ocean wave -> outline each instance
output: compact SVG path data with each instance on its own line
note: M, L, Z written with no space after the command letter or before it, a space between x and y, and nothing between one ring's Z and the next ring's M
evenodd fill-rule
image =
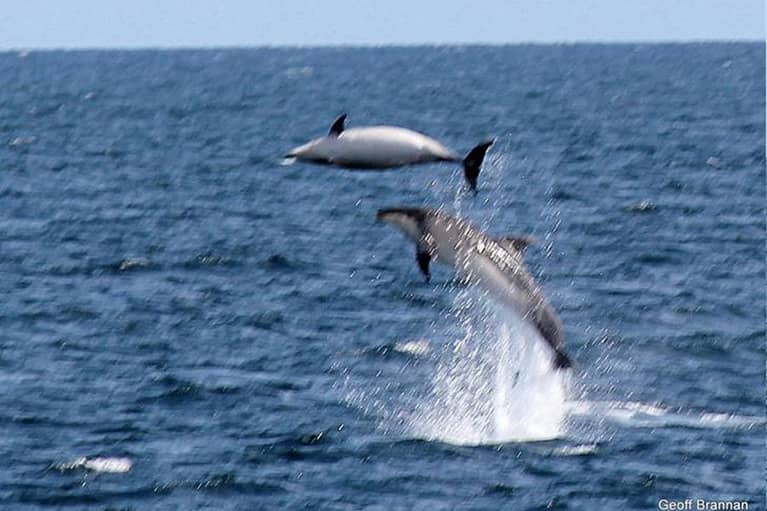
M588 416L602 418L630 427L672 427L709 428L750 428L764 425L767 421L764 416L739 415L721 412L684 410L679 408L675 409L656 404L651 404L629 401L577 401L568 403L568 413L573 416Z

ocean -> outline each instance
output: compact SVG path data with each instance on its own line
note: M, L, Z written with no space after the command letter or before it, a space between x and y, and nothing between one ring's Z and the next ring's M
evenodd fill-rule
M0 416L0 508L11 510L68 509L319 509L338 510L657 509L661 500L747 501L751 510L765 507L765 51L763 43L712 43L121 51L40 51L0 53ZM543 359L536 331L480 291L455 280L451 268L435 266L428 284L417 269L412 243L375 219L377 208L400 205L444 208L494 235L529 234L537 239L525 260L562 319L574 370L554 373ZM340 113L348 113L347 127L389 123L422 131L461 154L494 136L475 195L467 194L460 166L443 162L382 172L357 172L282 160L288 149L324 134Z

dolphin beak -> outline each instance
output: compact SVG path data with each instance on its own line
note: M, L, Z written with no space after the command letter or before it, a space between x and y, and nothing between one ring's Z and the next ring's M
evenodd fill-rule
M309 142L304 144L294 147L287 152L286 157L291 158L297 158L307 156L312 156L306 153L313 147L313 142Z
M302 153L305 148L305 145L300 145L302 146L297 146L289 150L285 155L286 158L296 158Z
M378 210L376 214L376 220L379 222L390 223L394 225L398 225L397 219L401 219L407 216L403 214L402 209L392 208L384 208Z
M387 221L387 217L393 213L393 210L390 208L385 208L383 209L379 209L376 214L376 220L379 222L383 222Z

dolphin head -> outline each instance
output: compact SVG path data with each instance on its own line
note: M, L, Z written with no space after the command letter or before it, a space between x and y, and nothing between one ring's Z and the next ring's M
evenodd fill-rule
M286 158L293 158L310 161L317 163L324 163L329 164L333 162L333 155L336 151L339 137L344 131L344 125L347 115L342 113L334 122L331 126L327 136L316 138L300 146L293 148L286 154Z
M288 158L295 158L301 160L311 161L317 163L331 163L332 156L337 143L337 137L326 136L314 139L304 144L292 149L284 156Z
M408 238L417 243L424 237L427 214L426 210L420 208L404 207L393 207L378 210L376 218L378 220L392 225L404 233Z

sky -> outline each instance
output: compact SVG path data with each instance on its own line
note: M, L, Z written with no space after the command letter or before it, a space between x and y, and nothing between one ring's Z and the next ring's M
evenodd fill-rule
M0 49L277 46L381 45L487 43L627 42L738 40L765 40L765 0L361 0L0 0Z

